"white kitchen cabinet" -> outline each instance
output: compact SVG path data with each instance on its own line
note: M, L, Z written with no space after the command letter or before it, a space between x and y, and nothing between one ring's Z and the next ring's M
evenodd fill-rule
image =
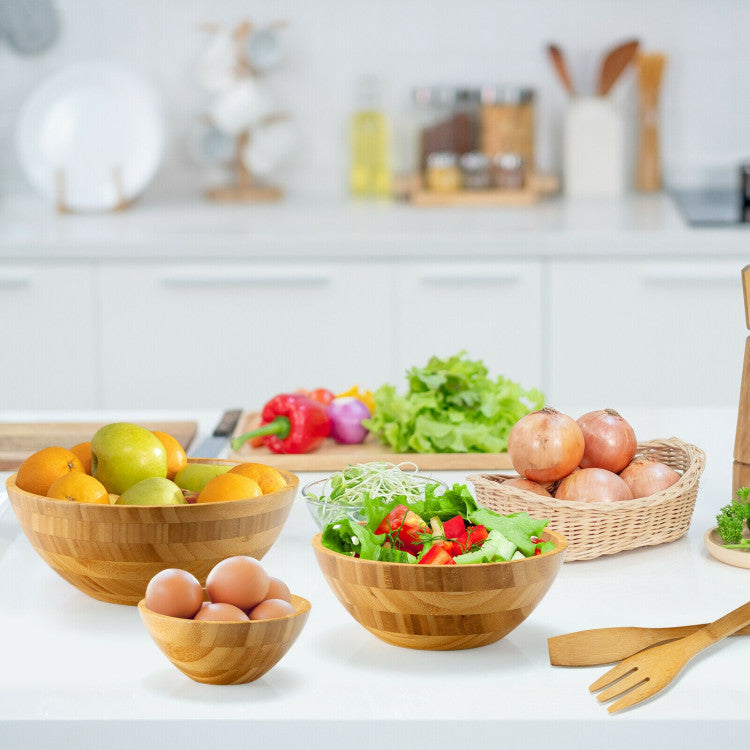
M225 406L259 407L274 394L288 389L323 387L342 390L356 383L371 386L386 380L393 371L390 340L393 323L392 289L386 269L377 264L360 265L354 262L202 262L176 263L129 262L103 264L100 271L102 319L103 404L109 408L209 408Z
M3 322L2 331L3 365L0 393L0 409L68 408L85 408L97 405L99 377L97 342L96 290L92 282L93 272L89 264L4 263L0 268L0 318Z
M651 407L732 405L737 404L746 334L740 273L742 265L739 261L687 260L570 260L549 263L549 293L546 310L550 365L549 403L589 404L593 408L634 405Z
M471 359L483 359L492 375L502 375L520 383L526 388L544 388L541 312L542 262L475 261L457 260L438 262L408 263L397 268L397 308L399 322L394 339L394 356L400 371L399 389L405 387L404 371L410 366L423 364L434 354L444 357L465 350Z

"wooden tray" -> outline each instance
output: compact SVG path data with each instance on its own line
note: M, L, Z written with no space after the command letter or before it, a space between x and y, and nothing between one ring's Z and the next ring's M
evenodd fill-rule
M717 526L706 532L704 536L704 542L709 554L717 560L723 563L737 567L750 569L750 552L738 550L727 549L723 547L723 541L718 533Z
M36 423L0 423L0 471L15 471L28 456L42 448L55 445L69 448L79 443L89 441L98 428L107 422L89 422L59 423L40 422ZM173 435L186 450L195 437L197 430L197 421L158 421L156 422L138 422L146 428L166 432Z
M255 461L289 471L339 471L351 463L361 463L373 461L386 461L396 464L403 462L413 462L421 471L484 470L513 469L507 453L396 453L369 435L365 442L355 445L341 445L330 439L326 440L316 451L305 454L275 454L265 447L254 448L247 442L237 452L230 450L228 458L241 461ZM244 412L233 435L238 436L256 426L259 416L258 412Z

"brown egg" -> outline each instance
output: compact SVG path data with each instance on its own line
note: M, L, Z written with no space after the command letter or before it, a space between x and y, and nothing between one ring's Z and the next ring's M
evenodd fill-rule
M259 604L250 611L249 616L249 620L261 620L270 619L288 616L297 612L292 604L281 599L266 599Z
M269 588L270 577L258 560L249 556L234 556L217 563L208 574L206 582L206 589L211 601L232 604L243 610L250 610L265 598Z
M274 577L270 577L269 582L269 588L264 599L280 599L291 603L291 593L287 585L279 579Z
M196 621L248 622L249 618L247 614L232 604L222 603L205 603L193 618Z
M164 570L157 574L149 581L145 594L145 605L151 611L170 616L190 619L198 612L203 602L203 590L197 578L187 571L171 568Z

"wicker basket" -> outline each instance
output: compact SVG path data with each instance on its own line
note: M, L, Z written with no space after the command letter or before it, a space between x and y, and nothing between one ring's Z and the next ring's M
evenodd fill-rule
M526 511L535 518L549 518L549 528L564 535L569 543L566 561L586 560L631 549L674 541L684 535L688 530L698 491L699 479L705 465L705 453L697 447L673 438L638 443L637 456L647 456L666 464L682 475L671 487L647 497L614 503L592 503L556 500L513 487L505 486L503 482L517 475L484 474L472 475L467 478L474 484L478 504L502 514Z

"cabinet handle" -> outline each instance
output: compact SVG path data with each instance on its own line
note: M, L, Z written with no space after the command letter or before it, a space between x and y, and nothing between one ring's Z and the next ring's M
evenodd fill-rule
M420 282L424 284L440 286L461 284L466 285L513 285L519 283L521 279L518 275L500 274L472 274L447 273L443 274L431 274L420 277Z
M225 273L215 274L190 273L190 274L167 276L160 279L160 283L164 286L174 288L194 288L280 286L321 286L328 285L331 281L330 277L313 274L298 274L281 275L277 273L271 274L251 274L247 273L239 274L235 273L231 274Z
M741 281L739 272L733 272L718 270L705 271L701 270L680 269L676 270L650 271L645 273L642 278L644 284L654 286L677 285L703 285L707 284L716 285L732 284L740 287Z
M0 287L7 289L14 289L31 286L32 278L27 274L17 274L7 273L9 274L0 275Z

